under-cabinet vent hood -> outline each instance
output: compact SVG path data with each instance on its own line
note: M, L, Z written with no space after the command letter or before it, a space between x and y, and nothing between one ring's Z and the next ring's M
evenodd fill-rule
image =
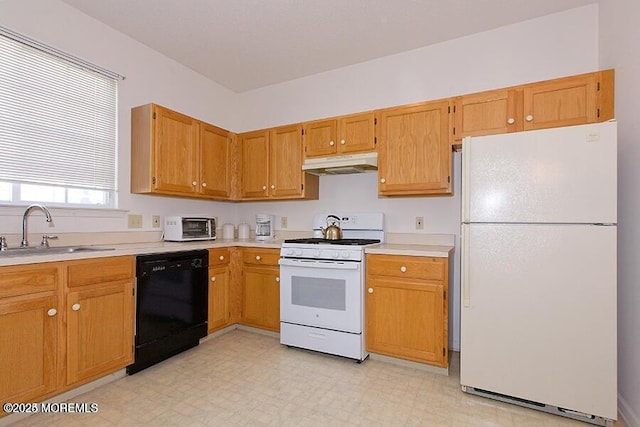
M303 164L302 170L308 173L316 175L332 175L360 173L377 171L377 152L357 154L306 159Z

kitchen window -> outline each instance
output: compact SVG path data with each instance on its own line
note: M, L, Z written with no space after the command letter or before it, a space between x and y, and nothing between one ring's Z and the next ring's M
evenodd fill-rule
M54 205L116 208L117 183L117 99L118 81L123 77L7 29L0 26L0 202L15 204L41 202Z

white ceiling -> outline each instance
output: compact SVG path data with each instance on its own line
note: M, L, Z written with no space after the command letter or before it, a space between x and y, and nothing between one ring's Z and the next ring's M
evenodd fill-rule
M236 92L241 92L417 48L525 20L597 2L597 0L133 0L63 0L72 6Z

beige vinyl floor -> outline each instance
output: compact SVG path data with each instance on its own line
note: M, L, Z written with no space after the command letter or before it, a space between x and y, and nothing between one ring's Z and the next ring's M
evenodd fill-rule
M466 394L459 390L459 354L453 353L450 377L372 359L359 364L347 359L281 346L277 338L243 330L235 330L205 341L197 347L132 376L128 376L71 399L71 403L97 402L99 410L93 414L38 414L17 422L15 426L319 426L571 426L585 427L589 424ZM621 421L617 421L615 427L626 425Z

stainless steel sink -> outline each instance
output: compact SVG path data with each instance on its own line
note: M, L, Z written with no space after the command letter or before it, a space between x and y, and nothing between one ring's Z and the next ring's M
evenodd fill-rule
M46 248L44 247L36 246L34 247L30 247L22 248L18 247L14 248L10 248L0 251L0 258L9 257L31 256L38 255L58 254L63 253L73 253L84 252L103 251L114 250L115 248L92 246L70 246L50 247Z

